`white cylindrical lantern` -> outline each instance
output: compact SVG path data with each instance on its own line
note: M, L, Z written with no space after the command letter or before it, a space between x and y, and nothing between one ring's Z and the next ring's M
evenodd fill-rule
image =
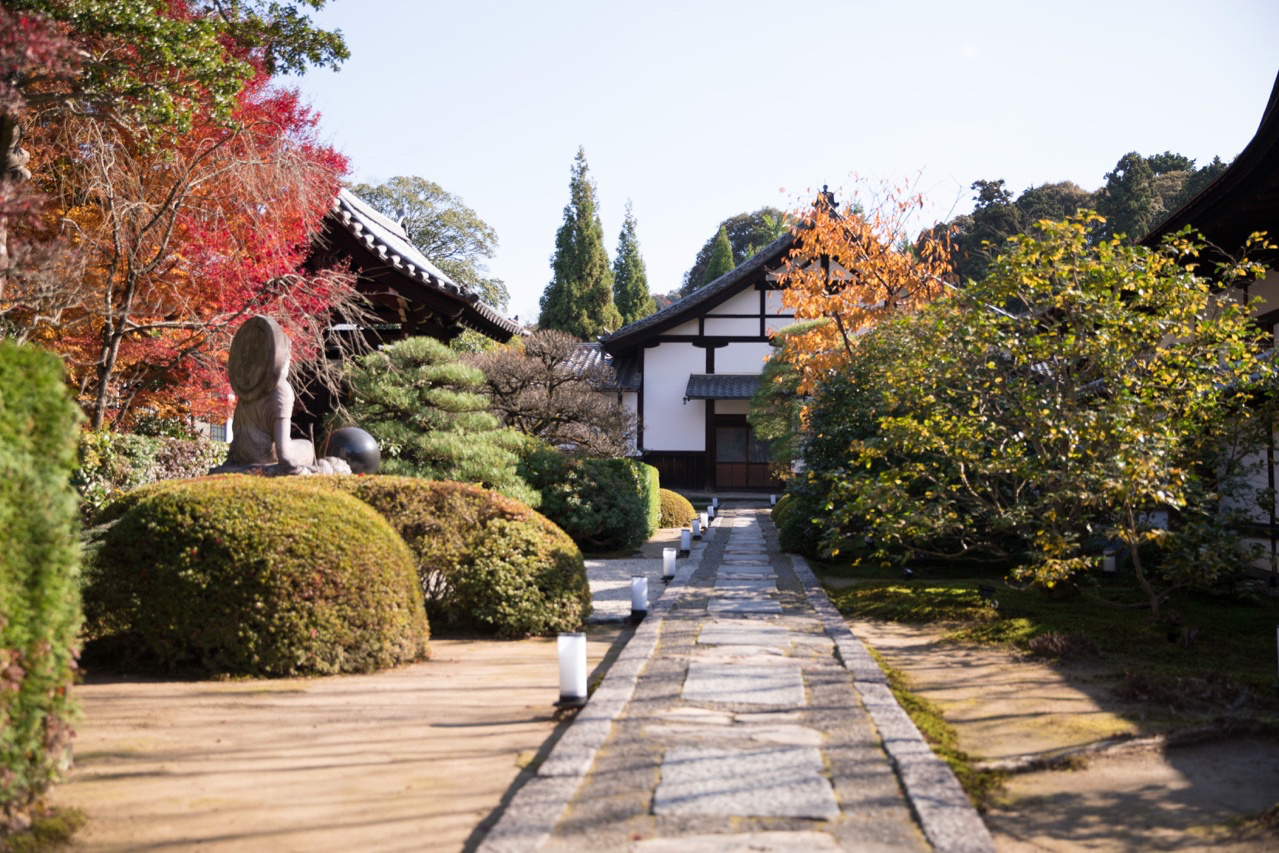
M770 494L770 505L775 506L777 502L777 494Z
M668 580L674 577L677 553L677 549L668 547L663 549L663 578Z
M647 578L643 576L631 576L631 598L632 616L641 616L647 613L648 607L648 585Z
M711 505L713 509L718 509L719 501L717 496L713 496Z
M709 526L709 518L707 512L701 512L699 516L700 525L703 530L707 529Z
M708 519L714 519L716 515L716 510L713 505L708 508L706 515L707 515Z
M586 635L582 633L562 633L557 636L560 689L560 705L584 705L587 699L587 678Z
M1103 572L1107 574L1113 574L1117 573L1117 561L1115 549L1106 549L1103 553Z
M698 517L691 520L692 535L693 539L699 540L702 538L701 529L701 523Z
M691 532L687 529L682 529L680 535L680 551L687 556L691 549Z

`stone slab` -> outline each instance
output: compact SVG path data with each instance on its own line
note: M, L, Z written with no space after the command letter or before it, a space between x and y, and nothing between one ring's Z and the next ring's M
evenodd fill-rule
M743 599L713 598L708 602L707 609L709 613L763 615L779 615L783 612L780 602L770 599Z
M734 660L701 660L694 658L690 663L680 696L689 703L706 702L797 707L805 703L805 690L801 671L797 663L784 659L773 662L759 662L747 664Z
M778 592L775 582L770 579L732 579L718 578L715 584L715 590L750 590L762 592Z
M759 831L727 835L713 834L690 835L673 838L647 839L638 842L630 849L635 853L741 853L746 850L755 853L823 853L842 849L830 834L812 831Z
M777 575L770 572L746 572L722 571L716 573L716 579L727 580L767 580L776 581Z
M709 621L702 627L697 640L698 644L715 645L745 645L783 647L790 643L790 636L786 629L778 625L758 624L734 620L732 621Z
M692 815L730 817L788 817L832 820L840 814L830 783L822 774L824 766L820 751L812 747L778 745L773 747L737 749L687 746L667 749L661 765L661 780L654 795L653 812L657 815Z

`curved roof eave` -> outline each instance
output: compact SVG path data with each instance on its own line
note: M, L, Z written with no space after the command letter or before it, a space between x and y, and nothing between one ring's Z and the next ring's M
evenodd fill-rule
M416 282L423 283L461 304L462 310L459 320L464 326L498 340L508 340L519 331L519 325L492 306L484 302L477 293L453 281L410 243L402 227L373 208L343 186L332 203L332 215L357 241L399 273Z

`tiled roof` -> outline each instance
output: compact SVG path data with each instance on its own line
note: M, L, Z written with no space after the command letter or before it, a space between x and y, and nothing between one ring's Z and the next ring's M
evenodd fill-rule
M578 346L570 363L582 371L601 368L607 369L615 379L610 387L616 390L635 391L639 390L641 383L641 376L638 370L638 362L634 359L616 359L605 351L599 343L585 343Z
M453 281L410 243L402 226L379 212L345 188L341 188L333 203L332 216L376 256L410 279L423 283L465 304L460 320L464 324L486 334L495 329L512 336L519 331L519 325L482 300L479 294Z
M685 399L720 400L751 400L760 382L760 374L691 374L685 392Z
M677 325L711 307L751 283L757 275L769 271L788 256L794 240L793 233L788 232L766 246L739 266L658 312L636 321L600 339L609 352L618 353L666 329Z

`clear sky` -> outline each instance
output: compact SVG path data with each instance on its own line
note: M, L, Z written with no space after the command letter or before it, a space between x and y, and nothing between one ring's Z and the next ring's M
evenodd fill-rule
M582 144L596 184L607 249L613 257L627 199L632 200L651 290L673 291L721 219L767 205L788 209L809 201L821 184L851 188L853 173L877 180L918 179L938 220L969 210L973 180L1003 178L1014 192L1048 181L1072 180L1091 191L1125 152L1177 151L1205 163L1215 154L1229 161L1251 139L1279 69L1279 0L994 2L840 2L833 0L674 2L423 0L332 0L316 21L344 33L352 55L339 72L312 71L298 83L322 116L322 135L351 158L354 180L376 183L396 175L420 175L457 194L497 231L501 248L489 267L511 290L510 314L534 321L568 194L571 161Z

